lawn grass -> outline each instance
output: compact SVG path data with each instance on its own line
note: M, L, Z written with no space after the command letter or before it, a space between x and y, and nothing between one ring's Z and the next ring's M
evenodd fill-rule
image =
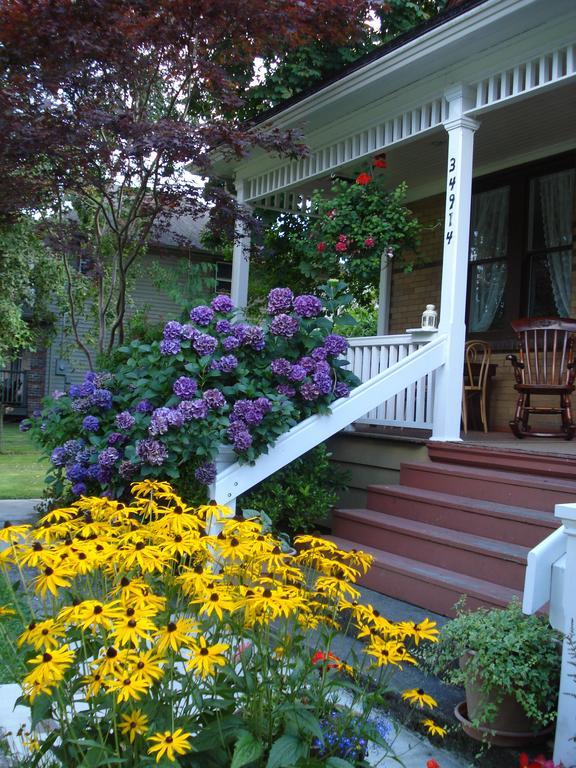
M4 425L2 444L0 446L0 499L14 499L41 498L44 486L44 479L48 466L47 460L41 458L41 451L33 442L29 434L20 432L17 423L7 421Z

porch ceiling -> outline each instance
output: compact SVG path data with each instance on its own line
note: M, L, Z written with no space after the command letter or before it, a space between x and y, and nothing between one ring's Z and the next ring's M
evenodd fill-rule
M474 156L474 177L576 148L576 89L573 83L566 83L553 89L534 94L529 98L509 103L503 107L489 111L479 117L480 128L476 134ZM392 188L404 181L408 184L408 200L418 200L444 191L448 138L444 128L440 126L423 135L390 148L387 152L388 168L385 173L386 185ZM296 196L309 197L313 190L330 188L331 175L317 179L290 191ZM359 173L368 169L364 160L341 165L336 175L353 179Z

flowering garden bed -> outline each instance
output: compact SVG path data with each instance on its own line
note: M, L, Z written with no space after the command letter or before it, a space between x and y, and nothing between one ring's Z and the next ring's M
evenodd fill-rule
M201 488L215 480L215 458L221 445L231 445L239 461L251 462L288 429L311 414L327 412L332 401L345 396L358 382L342 358L348 341L334 332L334 324L325 314L337 311L339 286L328 285L324 301L313 295L294 296L288 288L276 288L269 293L267 319L260 325L251 325L238 318L227 295L216 297L210 305L192 308L189 323L167 322L162 340L148 345L136 341L119 351L125 357L113 373L88 373L84 384L71 386L67 393L56 393L39 416L26 424L50 453L52 469L48 476L48 495L57 498L93 493L120 498L132 481L145 478L169 478L187 499L202 499Z
M433 624L391 623L360 602L354 583L370 565L370 558L360 552L344 552L328 541L309 536L298 538L298 555L287 555L256 519L237 519L226 508L207 504L192 510L165 482L146 480L133 485L134 498L127 504L101 497L84 497L70 506L47 513L36 527L22 525L5 527L0 536L9 546L2 553L3 568L31 572L23 594L40 596L42 605L30 604L31 618L22 616L23 629L14 652L23 692L22 703L31 708L33 724L49 716L57 724L47 737L27 736L28 766L144 766L158 763L239 768L246 765L280 768L304 760L306 765L330 765L336 768L363 764L363 747L369 739L392 751L370 716L386 699L386 679L391 669L414 662L410 646L437 639ZM335 658L330 648L343 616L355 626L364 648L350 666ZM379 668L379 687L369 695L362 686L362 674L371 665ZM422 691L411 690L404 694L417 707L431 708L435 702ZM2 607L2 614L13 615L19 603ZM348 706L342 707L341 692L348 694ZM435 730L434 722L425 717L427 728Z

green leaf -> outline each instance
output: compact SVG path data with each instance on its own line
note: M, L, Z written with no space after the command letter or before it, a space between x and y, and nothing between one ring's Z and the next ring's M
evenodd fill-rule
M35 699L30 708L31 710L31 728L34 729L41 721L50 717L52 713L51 706L51 701L49 697L44 695L41 695Z
M327 768L354 768L353 764L342 758L334 756L329 758L326 763Z
M241 734L236 743L230 768L242 768L246 765L257 760L261 755L263 751L263 745L250 732L246 731Z
M284 714L286 722L295 726L299 732L307 733L323 741L323 734L322 729L318 720L312 713L301 704L294 703L285 705L280 709Z
M284 735L275 741L272 746L266 768L282 768L295 765L301 757L304 757L306 753L306 744L296 736Z

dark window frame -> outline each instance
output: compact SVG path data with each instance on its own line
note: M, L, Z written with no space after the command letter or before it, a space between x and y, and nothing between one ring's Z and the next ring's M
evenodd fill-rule
M528 251L529 195L530 181L535 177L570 169L576 169L576 150L560 154L486 175L473 180L472 195L504 186L510 186L508 248L508 262L507 281L504 294L504 328L496 330L479 332L466 332L469 339L484 339L492 343L495 349L508 349L513 345L514 335L510 327L511 320L527 316L530 285L530 259L534 258L535 251ZM469 268L467 288L466 317L468 322L470 306L470 285L471 271ZM571 246L564 246L574 251L575 237Z

